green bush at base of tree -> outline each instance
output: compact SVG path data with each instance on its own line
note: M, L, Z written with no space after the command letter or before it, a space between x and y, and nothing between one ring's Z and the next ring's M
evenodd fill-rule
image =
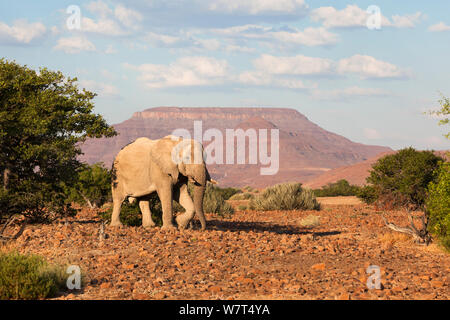
M74 183L70 186L66 186L66 193L68 196L68 201L84 205L87 205L91 208L98 208L108 201L111 201L111 172L103 166L103 163L97 163L92 165L83 164L78 171Z
M142 215L139 207L138 200L131 203L127 200L121 205L120 219L123 224L127 226L142 226ZM162 208L161 203L156 193L153 193L145 198L145 199L149 201L149 204L153 220L157 226L162 226ZM105 211L100 211L99 214L108 224L111 220L112 210L112 206ZM176 202L174 200L174 211L176 211L175 206Z

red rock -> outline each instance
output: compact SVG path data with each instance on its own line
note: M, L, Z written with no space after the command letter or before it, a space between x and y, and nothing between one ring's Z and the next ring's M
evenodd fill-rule
M101 284L100 287L102 289L107 289L111 288L111 283L109 282L105 282Z
M153 296L154 299L157 300L161 300L167 297L167 295L166 294L162 292L157 292L159 293L155 293Z
M432 280L431 282L431 286L435 288L440 288L444 287L445 283L442 281L436 280Z
M138 293L133 295L133 299L138 300L149 300L152 298L147 294Z
M208 289L209 292L217 293L222 291L222 288L219 286L210 286Z
M350 300L350 295L347 293L343 293L339 295L338 300Z
M315 264L310 268L313 270L317 271L321 271L325 270L325 263L318 263L320 264Z

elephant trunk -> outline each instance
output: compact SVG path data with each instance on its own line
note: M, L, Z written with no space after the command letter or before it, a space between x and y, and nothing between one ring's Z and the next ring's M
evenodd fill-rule
M204 230L206 229L206 221L205 216L203 210L203 200L206 187L206 183L202 185L194 185L194 205L195 211L201 224L201 229Z
M206 229L206 221L203 209L203 200L206 188L207 181L209 177L209 173L203 163L202 169L197 171L197 175L194 178L196 182L194 185L194 195L193 193L194 207L195 211L201 224L201 229L204 230Z

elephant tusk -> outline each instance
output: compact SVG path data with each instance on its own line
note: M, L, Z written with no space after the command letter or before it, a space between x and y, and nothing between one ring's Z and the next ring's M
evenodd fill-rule
M218 182L216 180L212 179L207 182L210 182L212 184L218 184Z

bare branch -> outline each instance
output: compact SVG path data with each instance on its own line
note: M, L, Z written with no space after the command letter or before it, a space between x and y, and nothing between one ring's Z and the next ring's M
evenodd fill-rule
M4 236L3 234L7 227L12 224L12 222L16 220L17 218L17 216L11 216L5 223L2 227L0 231L0 241L5 241L16 240L23 232L27 224L27 220L25 219L22 224L20 229L19 230L15 235L11 236Z
M408 234L414 237L415 241L418 243L425 243L427 246L431 242L431 238L428 232L427 226L428 224L428 218L425 213L422 217L421 216L423 227L420 231L415 226L413 217L408 210L408 217L411 227L400 227L392 223L389 223L386 218L382 214L381 216L387 227L394 231L403 233Z

